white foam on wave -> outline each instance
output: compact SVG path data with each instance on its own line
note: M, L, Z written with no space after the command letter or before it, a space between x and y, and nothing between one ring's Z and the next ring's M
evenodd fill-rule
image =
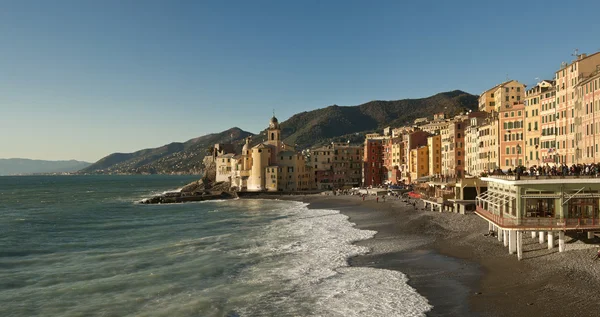
M255 285L258 291L243 298L246 303L257 303L258 307L244 307L240 309L244 316L254 316L267 306L275 305L282 310L282 315L343 316L422 316L432 308L428 301L407 284L408 279L403 273L390 270L348 266L348 258L358 255L366 254L370 251L368 247L354 245L353 242L372 238L377 232L366 230L360 230L348 221L348 217L334 210L307 209L307 204L299 203L292 203L292 208L285 211L288 217L276 220L264 228L260 241L255 247L243 251L247 254L258 255L263 258L258 264L248 269L243 276L244 284Z

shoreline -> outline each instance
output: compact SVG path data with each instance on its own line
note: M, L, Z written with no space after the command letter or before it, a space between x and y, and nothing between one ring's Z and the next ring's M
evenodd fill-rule
M524 258L521 262L513 255L496 238L482 236L489 230L486 221L471 213L466 215L428 211L408 205L401 200L390 199L378 203L370 196L365 202L358 196L338 196L309 195L305 196L279 197L279 199L301 201L309 204L308 208L340 210L357 228L378 231L373 238L355 243L371 248L370 253L349 259L350 266L366 266L400 271L409 277L408 284L428 300L433 307L426 316L597 316L600 309L600 295L595 290L600 289L600 261L593 261L600 239L589 241L576 234L567 239L567 252L559 253L557 248L548 251L546 243L541 244L530 236L524 237Z

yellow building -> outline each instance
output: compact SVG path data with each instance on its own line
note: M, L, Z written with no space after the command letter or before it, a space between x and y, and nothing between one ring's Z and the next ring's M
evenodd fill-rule
M428 137L427 142L428 151L429 175L441 175L441 137L438 133L438 135L433 135Z
M410 150L410 177L413 182L417 180L418 178L428 176L429 174L428 168L429 164L428 146L422 146L417 148Z
M478 146L479 150L478 157L478 171L487 173L496 169L499 168L499 127L497 112L488 117L479 129L479 133Z
M524 103L525 91L525 85L515 80L510 80L499 85L494 93L495 107L496 112L500 111L501 107L509 107L515 105Z
M394 136L396 137L392 137L392 165L400 167L401 166L406 163L403 160L404 147L404 143L402 137L403 136Z
M525 90L525 85L515 80L509 80L507 81L495 86L481 94L478 99L479 111L484 111L490 113L493 111L498 111L502 105L512 105L524 102Z
M525 128L524 132L525 150L525 166L540 165L541 161L541 153L542 121L542 116L540 112L542 111L542 102L548 99L550 99L554 89L554 80L543 80L535 86L528 90L527 89L525 100Z
M304 156L302 154L291 151L278 152L277 165L267 166L265 173L265 179L266 177L265 187L267 191L299 191L313 189L312 184L314 183L314 179L312 175L312 168L305 164Z

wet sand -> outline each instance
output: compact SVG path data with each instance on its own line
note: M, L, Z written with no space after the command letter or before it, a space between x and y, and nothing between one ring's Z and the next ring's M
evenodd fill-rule
M335 209L348 216L358 228L378 231L374 238L356 243L371 248L371 253L350 259L351 265L399 270L409 276L409 284L429 300L434 307L427 316L599 316L600 310L600 261L593 261L600 239L587 240L585 233L574 234L567 238L566 252L559 253L557 248L547 250L547 243L541 244L529 234L524 234L524 259L520 262L515 255L509 255L508 250L497 238L484 236L488 229L487 223L474 214L462 215L458 214L433 212L408 205L400 200L390 199L377 203L372 196L363 201L359 196L336 196L310 195L282 198L309 202L309 208Z

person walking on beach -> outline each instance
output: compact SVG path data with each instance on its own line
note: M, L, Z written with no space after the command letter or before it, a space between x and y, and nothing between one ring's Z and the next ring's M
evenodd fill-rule
M378 204L379 199L378 195L377 197L376 195L376 201Z
M595 262L597 260L600 259L600 248L597 253L595 258L594 259Z

